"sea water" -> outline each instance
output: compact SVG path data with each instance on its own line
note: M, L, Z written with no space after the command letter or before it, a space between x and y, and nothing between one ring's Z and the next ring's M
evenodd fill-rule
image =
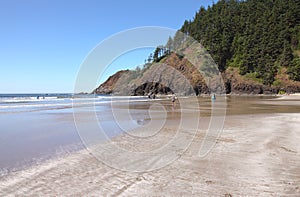
M98 125L102 127L106 131L105 135L111 138L147 123L151 119L163 119L162 115L165 110L172 125L176 124L180 124L181 107L178 101L174 107L169 97L150 100L144 96L139 97L96 95L52 94L0 94L0 176L15 171L31 166L49 159L61 156L85 148L85 145L81 139L80 132L91 132L92 135L98 135ZM264 113L268 114L281 113L300 113L300 99L285 99L280 97L268 96L227 96L225 100L226 104L221 106L226 108L226 116L234 115L236 116L248 114L259 114ZM213 103L209 97L202 96L196 99L189 97L180 99L190 105L185 105L184 113L189 113L191 117L198 116L198 111L201 116L211 116L211 111L214 106L218 110L220 99L218 96ZM156 113L149 114L149 109L158 110ZM120 124L126 123L126 129L121 129ZM83 125L85 130L77 131ZM150 108L157 103L159 107ZM160 105L164 108L160 114ZM96 119L92 116L96 116L97 123L93 122ZM117 112L119 116L115 116Z
M125 103L132 102L147 101L146 97L113 97L105 95L85 95L63 94L0 94L0 175L6 174L12 171L15 171L46 160L55 157L67 154L85 148L76 127L76 122L86 122L89 126L89 117L82 115L82 120L74 120L74 112L77 113L76 108L82 111L93 110L98 118L102 122L102 126L109 128L110 133L108 134L111 138L123 132L114 121L111 111L111 103Z

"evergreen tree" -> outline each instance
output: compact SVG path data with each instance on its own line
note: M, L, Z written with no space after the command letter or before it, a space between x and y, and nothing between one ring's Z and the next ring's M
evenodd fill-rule
M291 79L299 80L296 69L298 68L298 60L293 54L293 50L300 49L300 0L247 0L243 1L235 0L220 0L211 7L205 8L201 7L192 21L185 21L181 29L184 34L191 36L203 45L211 55L219 67L219 71L224 71L227 67L232 66L239 68L241 74L254 73L257 78L261 78L264 83L268 85L272 84L277 73L277 63L288 68ZM183 34L176 33L173 43L174 48L177 50L184 40Z

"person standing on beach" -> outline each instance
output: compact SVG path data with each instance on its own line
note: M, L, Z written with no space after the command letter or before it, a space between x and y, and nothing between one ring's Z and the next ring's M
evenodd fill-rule
M213 101L216 100L216 95L214 94L213 93L212 98Z
M156 98L156 94L154 92L152 95L152 99L155 99Z

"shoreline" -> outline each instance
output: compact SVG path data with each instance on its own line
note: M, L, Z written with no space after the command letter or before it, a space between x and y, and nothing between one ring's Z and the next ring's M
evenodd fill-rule
M85 148L62 156L50 159L22 170L10 173L0 177L0 195L75 195L111 195L115 196L119 195L130 196L137 194L148 196L175 196L224 195L229 194L234 196L247 195L255 196L260 195L271 195L282 196L300 193L300 143L300 134L299 130L300 122L300 111L280 111L286 107L280 106L281 101L276 98L270 104L279 103L276 107L282 109L260 113L255 109L242 114L237 110L243 106L247 109L257 105L244 106L244 103L232 102L231 113L227 113L223 131L217 138L216 143L210 153L204 157L198 157L199 151L209 125L210 116L200 116L200 127L188 149L182 152L178 152L179 158L167 166L148 172L126 172L106 165L99 161ZM154 149L160 144L173 138L176 132L177 120L175 115L170 123L165 125L157 137L146 143L139 143L128 135L122 134L113 137L111 142L105 141L102 143L114 143L121 147L136 151L142 151ZM123 165L130 165L131 158L126 156L126 160L114 160ZM269 100L253 99L254 103L259 101L263 104ZM144 165L144 162L132 160L137 165ZM130 133L136 136L143 136L143 133ZM181 127L182 131L188 134L187 128ZM293 108L295 102L287 103ZM296 101L300 101L299 94ZM251 103L246 98L247 104ZM116 157L111 153L111 157Z
M279 96L277 97L284 96L300 96L300 93L293 93L287 94L289 93L281 94L255 94L239 93L241 94L234 93L230 93L228 94L223 94L221 95L232 96ZM124 97L122 96L127 97L145 97L146 99L147 95L117 95L107 94L107 96L114 96L119 97L117 96ZM157 98L168 98L172 96L172 94L156 94ZM212 95L210 94L206 94L202 93L196 96L196 95L193 96L200 97L208 97ZM180 97L191 97L191 95L185 95L187 96L179 95L177 96ZM98 95L102 95L104 94L100 94ZM155 100L154 98L153 100Z
M67 147L62 147L58 149L58 150L62 151L60 153L50 154L42 158L34 159L30 160L32 161L27 161L23 164L21 165L17 165L16 167L9 169L5 168L0 170L0 180L3 178L7 177L19 172L24 171L40 166L49 162L51 162L62 159L63 158L68 157L68 156L86 149L83 144L79 144L77 145L73 145L71 148Z
M293 120L293 128L298 128L299 124L295 125L300 119L299 114L286 114L252 115L232 115L226 121L222 134L218 137L216 145L209 155L203 158L197 156L199 145L204 136L203 130L198 133L190 147L180 158L164 168L148 172L135 173L125 172L106 166L95 158L85 149L72 153L68 156L50 160L41 164L33 166L25 170L16 172L0 179L0 195L12 194L19 195L25 194L32 195L54 194L59 195L132 195L138 193L142 195L188 195L192 196L205 195L223 195L227 194L236 195L286 195L299 193L300 174L299 162L300 147L298 143L300 134L295 133L287 139L285 132L280 125L287 120ZM261 127L255 131L255 125L259 122L263 122L265 128L272 127L266 130ZM118 136L113 142L124 140L124 136ZM251 125L245 128L245 124L251 121ZM284 169L284 174L276 174ZM166 135L168 137L168 130L164 130ZM281 127L275 131L271 128L276 128ZM289 134L296 130L289 130ZM287 160L294 163L286 163ZM249 129L254 131L249 133Z

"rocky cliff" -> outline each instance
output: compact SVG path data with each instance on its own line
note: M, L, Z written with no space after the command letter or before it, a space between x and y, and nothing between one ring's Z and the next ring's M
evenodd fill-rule
M122 70L111 76L102 84L92 92L98 94L130 95L146 95L152 92L158 94L170 94L174 92L180 95L193 95L208 94L212 91L217 91L214 87L215 80L213 78L209 80L205 79L199 70L195 67L186 59L175 54L171 54L163 59L158 63L149 65L140 71ZM282 74L276 77L281 83L277 85L267 86L246 76L241 76L238 71L238 69L233 68L229 68L220 74L224 90L228 94L276 94L280 91L289 93L300 92L300 82L294 82L289 80L285 73Z
M112 94L114 90L118 80L122 77L122 75L127 73L130 71L128 70L122 70L115 73L115 74L111 76L103 83L91 93L100 94Z

